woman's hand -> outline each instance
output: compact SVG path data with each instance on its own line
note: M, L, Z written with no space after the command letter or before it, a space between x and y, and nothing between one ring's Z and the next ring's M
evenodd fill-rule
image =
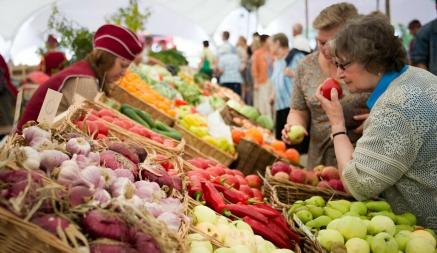
M354 120L358 121L362 121L361 125L354 129L353 132L357 134L362 134L363 132L364 124L368 117L369 117L369 113L363 113L365 114L361 114L353 116Z
M338 97L338 93L336 89L331 89L331 100L328 99L324 97L321 91L321 86L323 85L320 85L317 90L316 94L316 98L318 99L321 104L322 107L327 115L329 119L332 131L333 132L344 131L346 130L344 116L341 104Z

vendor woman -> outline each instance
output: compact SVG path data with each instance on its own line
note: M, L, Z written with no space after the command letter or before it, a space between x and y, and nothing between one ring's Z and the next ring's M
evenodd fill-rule
M93 51L83 60L79 61L53 76L37 89L28 103L16 130L20 132L23 125L27 122L37 120L41 108L48 89L50 89L61 92L63 96L57 113L65 111L74 101L75 93L92 101L99 91L107 91L108 85L114 82L118 79L123 76L125 71L138 54L142 51L142 44L138 38L132 31L120 26L107 24L100 27L96 32L93 39Z
M361 200L377 197L382 194L396 212L411 212L417 216L418 224L437 230L437 77L431 73L421 69L407 65L407 55L400 39L395 36L393 26L388 23L385 17L367 16L346 26L344 30L338 33L333 44L333 53L336 59L337 73L352 93L372 92L366 104L370 109L370 114L364 125L363 136L358 140L355 149L346 133L345 121L342 108L335 89L330 90L332 101L328 100L319 92L317 96L330 121L333 143L342 181L346 188L356 199Z

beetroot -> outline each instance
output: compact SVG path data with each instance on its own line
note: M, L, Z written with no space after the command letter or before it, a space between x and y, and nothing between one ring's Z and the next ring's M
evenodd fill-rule
M136 177L138 174L138 167L131 161L124 156L118 153L111 150L106 150L100 153L100 164L103 166L113 169L113 170L121 168L130 170Z
M179 189L182 187L179 187L179 183L175 184L174 180L161 166L157 165L152 165L142 164L141 167L141 172L142 178L145 178L149 180L157 183L161 186L165 185L171 188L174 188Z
M121 219L114 215L106 211L100 210L92 210L86 214L84 221L84 226L87 232L94 238L107 238L119 241L127 241L128 237L128 226Z
M140 163L139 162L139 158L137 154L136 155L135 150L131 149L128 145L122 143L114 142L113 144L112 142L108 148L108 149L123 155L131 161L136 164Z
M43 214L45 215L38 216L34 218L33 218L31 222L41 227L51 233L55 235L57 235L57 230L58 226L63 232L70 224L70 222L66 219L62 217L57 216L53 214Z
M121 242L107 239L102 239L104 240L100 240L93 242L90 246L90 253L138 253L138 251L134 249L131 245Z
M80 185L78 186L74 186L70 191L69 198L71 207L75 207L76 206L87 202L92 199L93 194L89 188L90 187Z

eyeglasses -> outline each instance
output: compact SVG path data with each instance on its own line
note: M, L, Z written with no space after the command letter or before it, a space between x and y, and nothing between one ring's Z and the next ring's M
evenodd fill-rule
M343 64L336 62L335 63L336 67L339 68L344 71L351 63L352 65L352 61L350 61L348 62Z

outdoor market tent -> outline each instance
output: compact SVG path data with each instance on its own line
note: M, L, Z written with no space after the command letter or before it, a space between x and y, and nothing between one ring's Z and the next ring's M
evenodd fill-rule
M305 24L305 0L267 0L266 5L260 8L259 12L250 14L239 5L240 0L139 0L142 8L149 7L153 14L147 24L147 32L154 34L169 35L174 36L179 49L190 55L199 50L202 40L213 38L216 43L220 43L220 32L228 29L231 33L231 41L235 42L239 35L243 35L247 37L256 30L267 33L284 32L288 34L293 23L298 22ZM127 5L129 0L37 0L0 0L0 8L3 12L0 16L0 52L15 63L21 63L34 64L38 59L35 53L36 49L42 46L48 33L47 26L47 20L51 12L52 4L56 3L61 13L68 18L89 29L94 30L105 22L105 18L119 8ZM436 11L434 6L435 0L390 0L391 21L395 24L406 24L417 17L424 24L436 17ZM365 14L378 9L385 12L385 0L346 0L356 5L360 12ZM321 10L330 4L342 1L334 0L308 0L308 17L309 25Z

